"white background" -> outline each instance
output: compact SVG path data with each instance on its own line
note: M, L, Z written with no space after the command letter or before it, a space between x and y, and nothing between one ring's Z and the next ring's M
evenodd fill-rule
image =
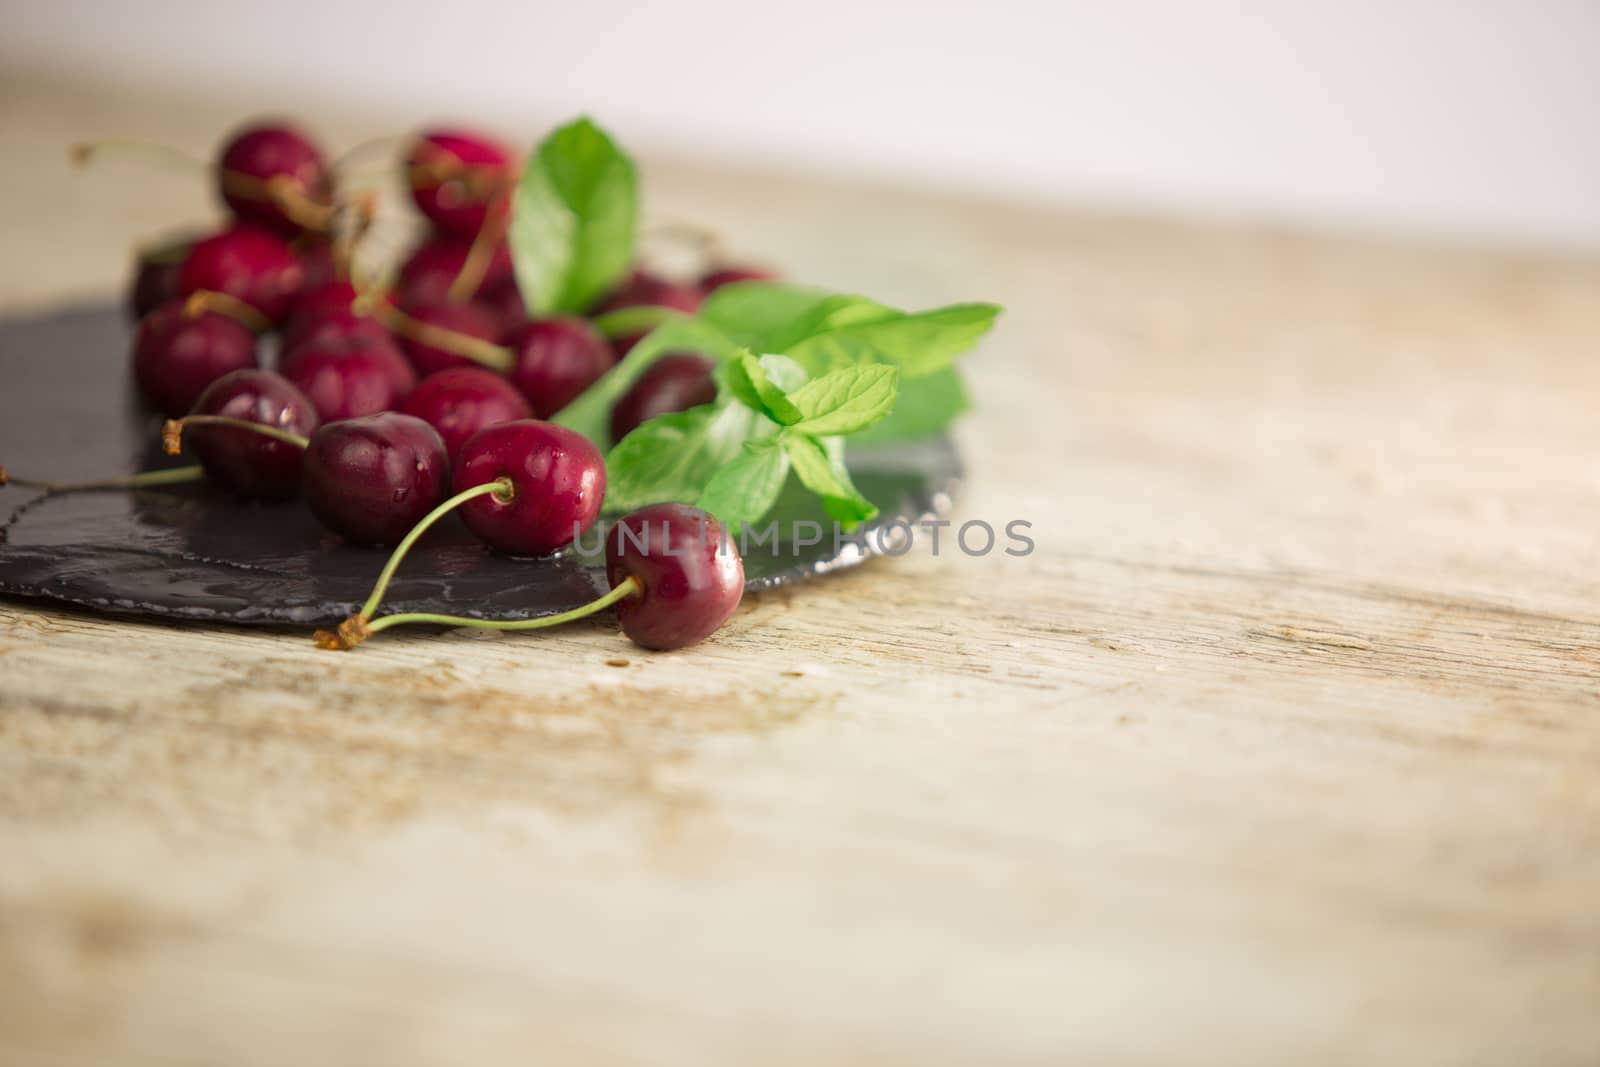
M950 186L1068 202L1274 218L1600 248L1600 0L1483 0L1059 3L1007 0L986 4L821 0L785 4L707 0L432 3L153 0L28 2L5 0L0 58L7 66L192 87L196 92L280 91L287 106L328 99L342 108L527 126L585 110L642 148Z

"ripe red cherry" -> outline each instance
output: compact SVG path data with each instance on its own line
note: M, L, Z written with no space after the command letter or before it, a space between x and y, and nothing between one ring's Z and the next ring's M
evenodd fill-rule
M186 237L140 250L136 257L133 279L130 286L128 302L135 319L142 319L161 305L181 296L180 277L183 263L196 238Z
M507 203L506 194L515 172L511 151L488 136L461 129L438 129L424 132L408 151L406 161L413 199L421 212L441 231L469 240L483 228L492 205L503 211Z
M531 321L507 343L515 354L515 363L510 374L511 380L527 399L537 417L544 418L559 412L615 363L615 355L605 338L586 321L578 318L559 317Z
M428 423L409 415L387 412L325 424L312 435L304 456L303 491L310 509L325 525L349 542L361 544L394 544L443 499L450 483L449 466L443 439Z
M320 207L328 200L329 173L321 153L305 133L285 124L255 124L240 131L227 142L220 158L218 179L221 195L231 211L240 219L293 236L303 230L306 217L295 210L295 203Z
M197 243L192 248L181 269L180 290L185 295L204 290L221 292L252 306L274 324L283 321L295 303L302 285L303 269L298 258L285 240L269 230L242 223Z
M671 282L642 270L635 270L626 282L606 298L596 310L596 314L639 306L658 306L671 308L688 313L697 311L704 297L698 286Z
M197 424L185 432L185 439L212 482L241 496L256 498L281 498L293 495L300 486L302 471L302 447L238 428ZM306 438L317 426L318 420L313 403L285 378L269 372L248 369L235 371L217 380L200 395L191 414L244 419Z
M342 339L313 339L298 345L284 355L280 368L284 376L310 398L322 421L330 422L396 409L415 385L415 374L393 342L386 337L348 336Z
M748 281L772 281L777 277L774 273L763 269L751 267L723 267L704 274L699 281L699 287L704 294L708 294L726 285Z
M447 453L454 462L465 442L484 427L500 423L529 419L533 414L525 399L506 378L482 368L473 366L451 368L439 371L423 379L404 401L403 411L430 424L443 438Z
M404 262L399 273L396 287L402 303L408 306L428 306L452 301L451 289L467 264L472 242L446 237L435 237L419 245ZM465 300L486 292L492 292L513 281L513 268L508 247L503 243L495 246L480 282L470 292L454 294Z
M516 555L541 556L562 548L592 525L601 510L606 480L603 456L582 434L553 424L532 419L487 426L467 441L460 450L452 486L456 493L507 478L512 489L508 500L499 493L487 493L461 503L462 519L477 536L496 549Z
M491 288L485 286L475 299L475 303L489 315L497 325L497 340L503 341L517 334L529 322L529 313L517 282L513 277Z
M286 363L292 350L312 341L340 341L359 336L380 341L388 339L389 332L376 316L360 309L358 292L349 281L336 280L303 292L294 310L282 327L281 349Z
M321 235L308 233L302 235L291 243L291 247L300 260L303 269L302 294L310 292L339 280L343 273L336 259L332 242Z
M669 503L646 506L621 518L607 535L606 566L608 582L615 588L631 577L639 586L638 593L616 602L620 623L629 638L647 649L666 650L682 648L704 639L725 623L740 603L745 585L742 560L730 538L725 545L722 526L707 512L682 504Z
M160 305L140 322L134 336L132 351L133 372L140 391L149 405L168 417L179 417L189 412L205 389L227 373L258 366L255 334L235 319L218 311L190 309L182 299Z
M408 313L412 319L425 325L492 342L498 337L498 326L490 314L474 304L452 303L435 303L408 307ZM477 366L476 362L466 356L445 350L415 338L401 337L400 347L419 376L426 376L449 368Z
M713 378L714 362L696 354L679 352L663 355L648 368L613 407L610 423L612 441L619 441L639 425L659 415L686 410L715 400L717 392Z

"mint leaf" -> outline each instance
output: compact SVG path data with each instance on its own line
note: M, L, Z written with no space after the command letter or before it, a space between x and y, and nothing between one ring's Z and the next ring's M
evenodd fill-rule
M953 365L925 377L901 382L896 400L886 417L867 428L850 436L850 446L865 446L926 439L940 432L969 408L968 398L957 368Z
M691 351L715 360L727 360L738 354L741 349L717 328L698 319L679 317L664 323L638 342L627 355L553 418L554 422L577 431L603 447L608 441L610 417L613 406L658 357L669 351Z
M826 445L818 439L790 428L784 431L779 438L802 484L822 497L826 512L848 530L878 514L878 508L860 494L851 481L843 462L843 447L832 437Z
M788 399L788 390L801 387L806 383L806 374L794 361L775 355L756 356L746 351L726 365L724 378L729 389L746 405L785 425L800 421L805 415Z
M591 120L581 118L556 130L530 154L515 192L508 240L519 287L532 313L539 314L585 311L626 273L633 261L638 209L637 177L633 162Z
M607 454L607 487L604 504L607 512L626 512L655 502L694 503L719 471L737 456L745 442L762 433L755 425L758 416L743 405L729 401L660 416L636 428Z
M853 433L868 427L888 414L895 403L898 390L899 371L892 365L875 364L834 371L808 382L788 395L787 400L803 417L798 420L778 420L791 423L795 431L818 436L829 436Z
M838 368L868 362L887 362L898 366L905 379L916 379L939 371L972 347L992 326L1001 309L993 304L960 304L918 313L875 318L833 325L780 350L801 364L814 377Z
M700 309L699 316L745 346L756 348L770 335L805 315L818 304L834 295L824 290L779 283L750 281L731 284L719 288L707 297Z
M780 494L790 468L789 458L777 439L770 437L745 442L739 455L720 469L706 485L695 504L719 518L733 534L743 524L754 524L770 510Z
M610 340L633 334L644 334L668 321L685 317L682 312L672 308L652 305L642 305L622 308L596 316L590 320L592 325Z

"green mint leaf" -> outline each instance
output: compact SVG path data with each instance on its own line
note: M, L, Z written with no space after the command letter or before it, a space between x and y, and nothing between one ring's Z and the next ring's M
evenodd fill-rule
M827 291L781 283L751 281L731 284L719 288L706 298L699 311L700 316L746 347L758 347L767 337L805 315L821 302L833 296Z
M716 327L696 319L679 317L662 324L633 346L627 355L554 417L552 421L581 433L602 447L609 443L609 427L612 408L649 366L661 355L670 351L692 351L715 360L728 360L742 350Z
M607 455L607 488L604 505L607 512L619 513L660 502L695 503L716 474L738 456L743 445L763 432L756 427L757 415L739 403L721 402L654 418L632 431Z
M758 357L745 350L736 360L728 362L725 369L725 382L734 395L743 403L784 425L800 421L805 416L789 399L787 391L802 387L806 382L806 373L795 363L783 356L769 355Z
M862 431L852 434L849 439L850 446L866 446L920 440L936 435L967 410L970 404L957 368L952 365L930 375L901 383L894 405L886 417Z
M532 313L584 312L625 274L633 261L638 211L637 177L633 162L591 121L584 117L556 130L530 154L514 196L508 239L519 287Z
M739 455L716 472L699 495L696 505L720 519L731 533L737 533L741 525L755 523L771 509L781 492L790 468L789 457L776 438L768 437L745 442Z
M894 363L908 381L936 373L972 347L992 326L1001 309L994 304L962 304L915 313L835 324L779 350L799 362L814 378L837 368L868 362Z
M843 448L832 438L827 445L818 439L790 428L783 431L779 438L802 484L822 497L825 511L847 530L853 529L861 522L878 515L878 508L859 493L851 481L843 461Z
M668 321L683 318L684 314L676 309L651 305L643 305L622 308L597 316L590 320L592 325L610 340L634 334L645 334Z
M797 420L778 420L792 425L795 431L823 437L854 433L866 428L886 416L895 404L898 391L899 371L892 365L872 364L837 370L810 381L788 395L787 400L803 417Z

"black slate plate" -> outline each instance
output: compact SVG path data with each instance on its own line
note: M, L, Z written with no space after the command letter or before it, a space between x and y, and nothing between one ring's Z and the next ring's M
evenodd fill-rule
M46 598L113 613L249 624L328 624L349 616L366 597L386 552L347 546L323 530L299 501L269 505L242 503L198 485L137 492L99 492L44 496L13 487L0 490L0 595ZM0 320L0 463L19 476L56 480L92 479L182 463L159 454L159 421L136 407L126 369L129 328L119 308L104 305L35 317ZM458 614L489 619L521 619L557 613L583 604L606 587L599 567L573 553L535 561L502 556L485 549L456 519L438 526L409 556L385 601L385 610ZM947 438L912 446L852 452L850 466L858 487L884 511L866 533L867 552L827 536L816 546L753 547L745 559L748 590L774 588L859 562L879 546L872 531L898 518L910 520L947 511L961 472L959 457ZM778 505L783 522L806 517L832 528L808 496L797 493Z

